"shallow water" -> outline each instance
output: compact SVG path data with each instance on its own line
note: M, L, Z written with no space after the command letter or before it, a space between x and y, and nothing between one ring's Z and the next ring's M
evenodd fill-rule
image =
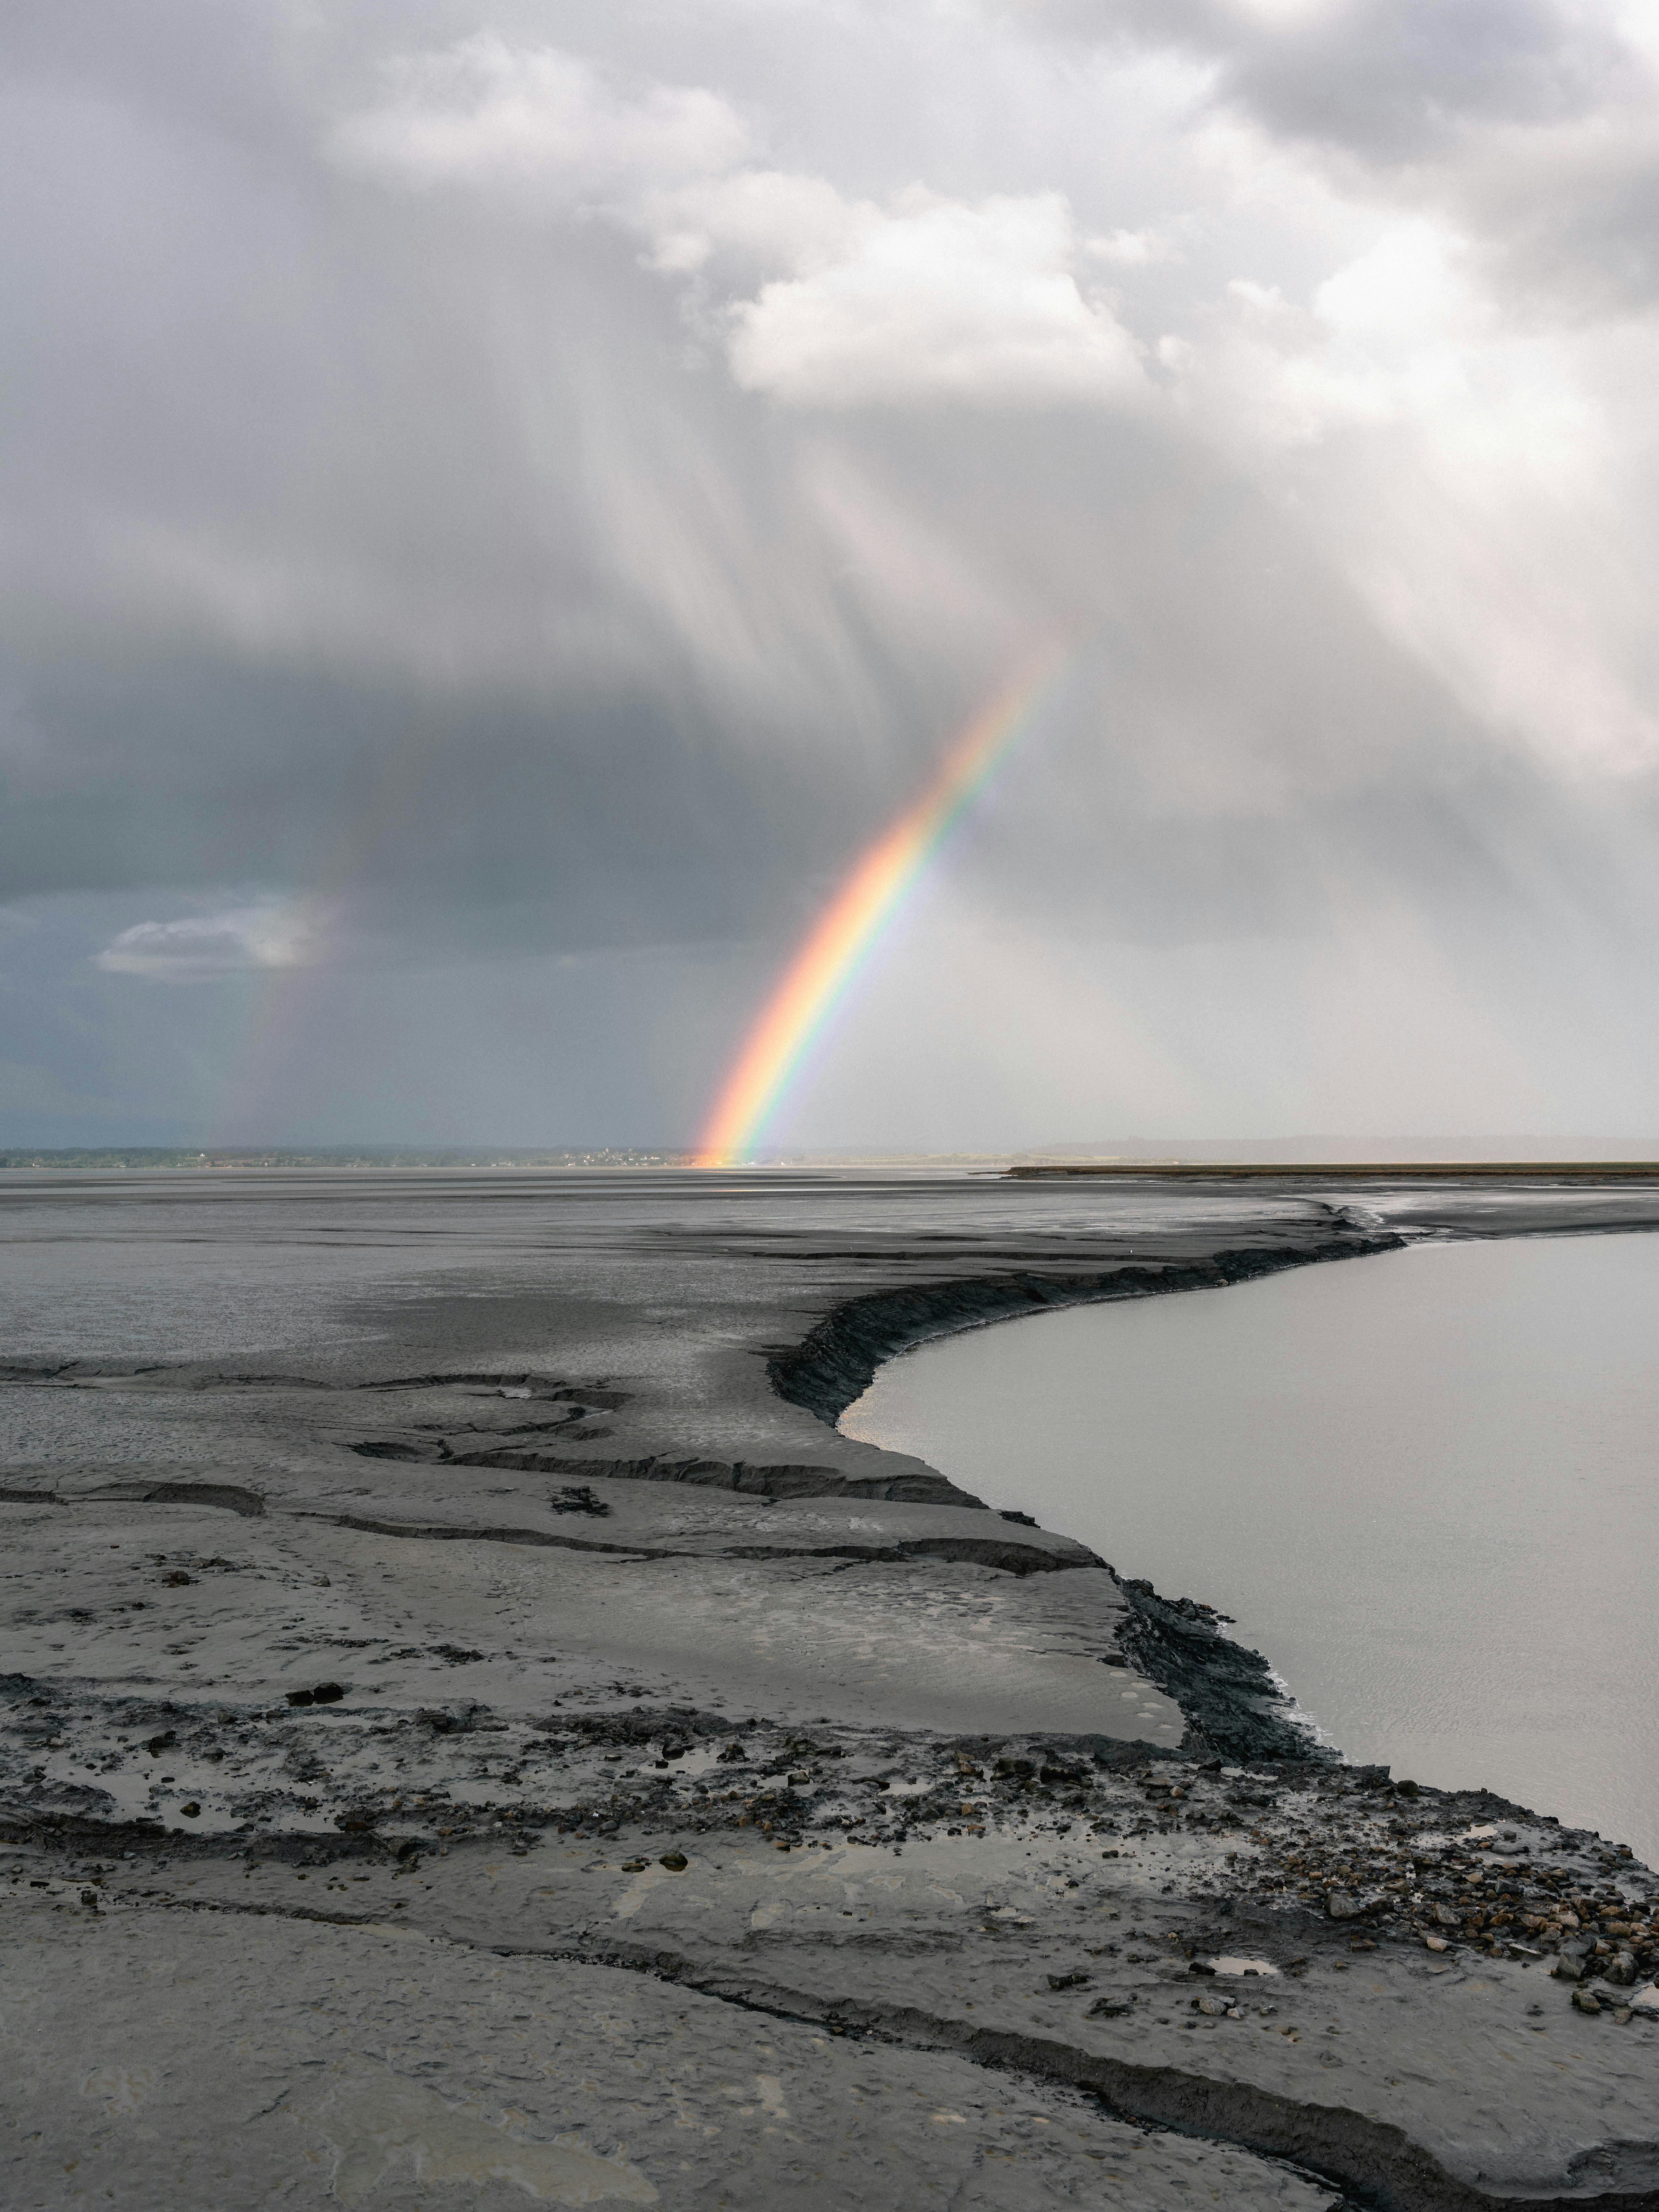
M1238 1635L1266 1653L1320 1729L1350 1757L1442 1785L1482 1785L1659 1856L1659 1236L1626 1235L1431 1244L1230 1288L1036 1316L927 1346L889 1364L842 1422L848 1434L920 1455L995 1505L1023 1508L1170 1595L1194 1595L1237 1616Z

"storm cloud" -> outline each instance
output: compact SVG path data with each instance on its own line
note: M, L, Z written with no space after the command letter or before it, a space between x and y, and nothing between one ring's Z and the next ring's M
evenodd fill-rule
M988 1146L1142 1131L1650 1128L1656 1037L1655 266L1659 41L1627 10L1533 0L983 0L983 4L451 5L66 4L0 27L0 240L9 434L0 466L0 890L1 1137L684 1142L776 968L842 872L988 696L1056 639L1066 655L1019 750L893 939L779 1134L804 1142Z

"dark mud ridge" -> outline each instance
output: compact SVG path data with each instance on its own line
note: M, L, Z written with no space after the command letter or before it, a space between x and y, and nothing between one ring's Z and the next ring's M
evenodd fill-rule
M1120 1646L1139 1668L1181 1707L1189 1723L1182 1753L1194 1756L1207 1750L1240 1763L1334 1760L1338 1754L1318 1741L1281 1691L1265 1656L1227 1638L1220 1626L1224 1617L1193 1599L1164 1600L1146 1580L1116 1577L1133 1610L1117 1635Z
M941 1475L903 1474L884 1478L852 1477L832 1467L807 1464L757 1464L653 1455L626 1459L577 1458L522 1449L444 1450L441 1457L450 1465L673 1483L721 1489L770 1499L830 1497L973 1506L982 1504ZM366 1456L382 1448L358 1445L350 1448ZM405 1449L399 1456L415 1456Z
M841 1304L794 1346L778 1350L769 1358L768 1374L778 1395L832 1425L871 1383L879 1366L902 1352L968 1327L1052 1309L1224 1286L1305 1265L1403 1249L1406 1240L1389 1232L1351 1235L1292 1247L1245 1248L1218 1253L1206 1261L1123 1267L1079 1274L1038 1274L1024 1271L873 1293Z

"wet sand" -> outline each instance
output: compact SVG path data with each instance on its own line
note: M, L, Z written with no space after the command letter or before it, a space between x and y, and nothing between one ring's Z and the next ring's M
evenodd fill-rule
M5 1179L0 1201L15 1298L6 1339L4 1725L0 1750L14 2131L6 2201L158 2203L475 2203L1174 2204L1204 2189L1228 2204L1659 2203L1650 1877L1617 1846L1474 1793L1433 1793L1312 1755L1256 1662L1188 1605L1121 1582L1080 1546L990 1511L922 1464L840 1437L829 1425L886 1356L927 1335L1047 1303L1159 1293L1391 1248L1397 1221L1484 1236L1659 1222L1652 1190L1549 1186L1370 1190L994 1185L969 1179L413 1176ZM191 1315L218 1297L213 1357L191 1356Z

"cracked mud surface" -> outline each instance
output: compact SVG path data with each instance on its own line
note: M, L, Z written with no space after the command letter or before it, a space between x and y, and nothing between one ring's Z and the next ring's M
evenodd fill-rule
M1482 1795L1435 1793L1323 1755L1205 1606L1121 1580L1080 1546L969 1499L925 1465L842 1438L827 1423L877 1360L939 1328L1069 1298L1142 1295L1386 1247L1400 1223L1479 1234L1646 1224L1656 1208L1640 1191L1390 1194L1334 1192L1055 1191L635 1177L342 1179L323 1190L275 1176L230 1192L181 1177L0 1188L0 1220L21 1281L4 1340L0 1800L5 2203L755 2205L1659 2205L1656 1885L1626 1851ZM213 1245L216 1310L196 1292L185 1247ZM151 1290L122 1287L136 1246Z

